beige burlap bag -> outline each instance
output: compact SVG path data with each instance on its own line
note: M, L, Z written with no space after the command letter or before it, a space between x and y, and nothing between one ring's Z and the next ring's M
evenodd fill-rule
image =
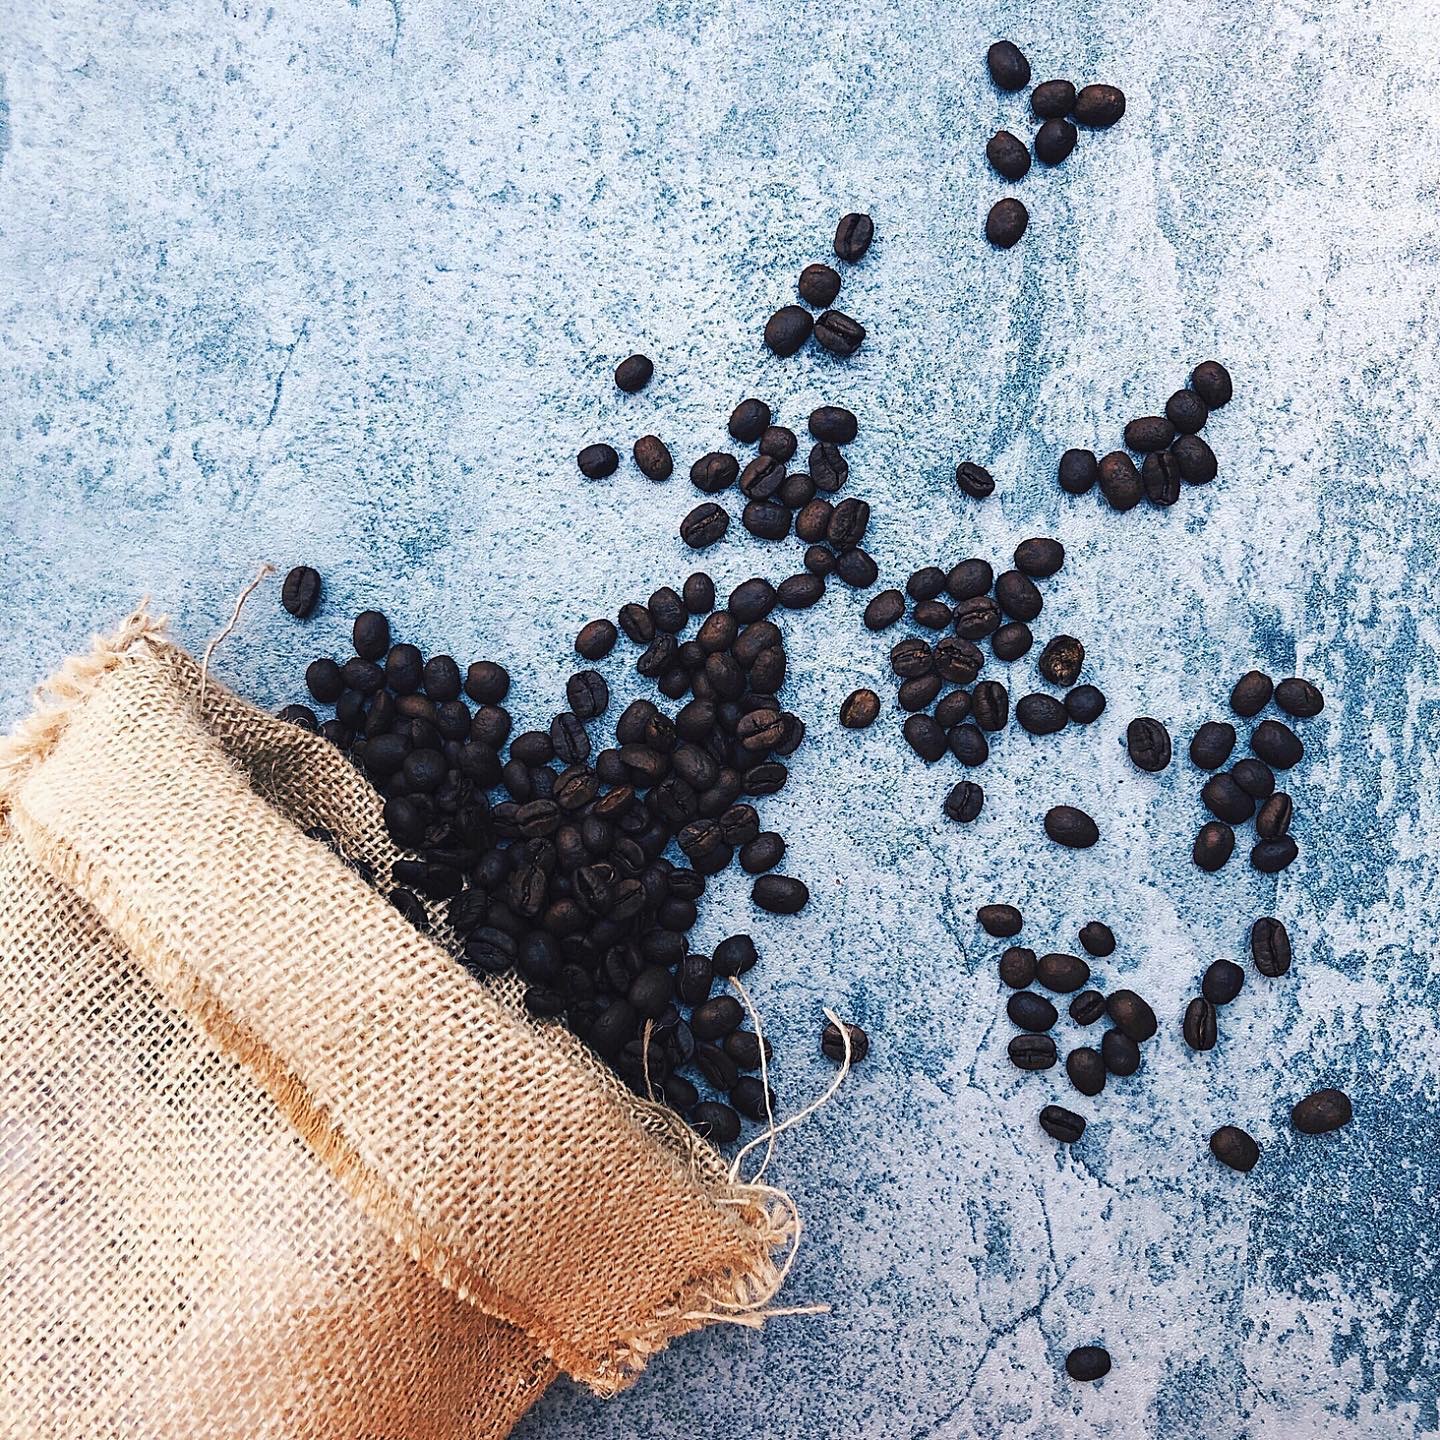
M347 855L381 869L394 858L374 793L334 748L226 693L141 614L49 682L36 715L0 747L0 1432L27 1440L502 1436L561 1369L603 1394L617 1391L670 1339L714 1319L757 1320L784 1275L775 1263L799 1230L792 1207L775 1189L731 1183L718 1156L662 1109L634 1099L564 1031L531 1024L506 983L482 986L303 829L325 825Z

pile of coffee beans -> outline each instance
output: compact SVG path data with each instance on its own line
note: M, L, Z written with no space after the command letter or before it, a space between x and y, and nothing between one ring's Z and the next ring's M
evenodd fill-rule
M1060 165L1073 151L1079 138L1077 124L1094 129L1110 128L1124 115L1126 99L1114 85L1092 84L1078 90L1069 79L1052 79L1036 85L1030 94L1030 110L1039 125L1033 140L1034 157L1049 168ZM1029 85L1032 72L1028 59L1012 41L1004 40L992 43L986 58L992 80L1002 91L1017 92ZM1022 202L1012 196L997 201L986 218L986 236L996 248L1012 248L1025 233L1030 215ZM1010 181L1020 181L1031 168L1031 153L1022 140L1004 128L992 136L986 147L987 158L997 174Z
M1213 451L1199 434L1212 412L1228 403L1234 394L1230 375L1218 361L1208 360L1193 368L1188 386L1169 397L1163 414L1133 418L1124 428L1124 449L1117 449L1098 459L1092 450L1070 449L1063 453L1057 470L1060 488L1073 496L1087 493L1098 484L1101 495L1114 511L1131 511L1143 498L1155 507L1170 507L1179 499L1183 483L1196 487L1215 479L1219 467ZM1144 457L1138 468L1132 454Z
M795 355L811 340L837 357L848 358L858 350L866 338L865 328L851 316L833 307L843 282L840 273L828 264L816 263L806 266L799 275L798 290L806 305L824 312L815 318L806 307L789 303L772 314L764 327L764 343L774 355L785 358ZM870 215L850 212L839 220L833 242L834 253L843 263L856 264L864 257L872 242L875 229Z

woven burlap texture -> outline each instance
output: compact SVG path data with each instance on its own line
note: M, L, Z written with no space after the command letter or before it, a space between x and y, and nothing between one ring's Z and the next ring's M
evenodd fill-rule
M774 1259L798 1234L793 1207L774 1189L732 1183L717 1155L662 1109L634 1098L565 1031L530 1022L507 984L483 986L304 829L327 826L345 855L383 872L394 857L374 792L331 745L260 712L215 683L141 612L43 686L38 710L0 749L0 987L6 1019L0 1085L0 1412L6 1437L502 1437L560 1369L604 1394L621 1389L670 1339L714 1319L754 1320L782 1278Z

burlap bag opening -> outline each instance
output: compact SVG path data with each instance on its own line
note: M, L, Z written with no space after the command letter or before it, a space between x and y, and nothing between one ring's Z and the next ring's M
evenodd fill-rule
M799 1230L792 1206L775 1189L731 1183L720 1158L667 1111L634 1098L565 1031L530 1023L507 984L482 986L303 829L327 826L345 854L382 870L394 857L375 795L332 746L228 694L141 613L46 685L38 712L0 747L0 988L5 1018L0 1070L0 1380L4 1435L19 1437L502 1437L560 1369L604 1394L620 1390L667 1341L712 1319L757 1320L781 1280L774 1259Z

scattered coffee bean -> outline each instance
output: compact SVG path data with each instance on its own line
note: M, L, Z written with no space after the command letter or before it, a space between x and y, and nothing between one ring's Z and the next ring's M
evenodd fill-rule
M787 305L776 311L766 323L764 330L764 343L778 357L787 358L797 353L809 339L814 327L814 321L809 311L799 306Z
M939 630L946 628L956 617L950 606L939 600L923 600L916 604L912 612L912 620L925 628Z
M840 710L840 722L846 729L863 729L874 723L879 714L880 702L874 691L862 688L851 693L842 704Z
M1062 805L1051 808L1044 817L1044 827L1047 834L1053 841L1069 848L1090 848L1099 840L1098 828L1092 818L1082 810L1071 806Z
M1077 97L1075 86L1068 80L1056 79L1043 82L1035 87L1030 98L1032 112L1038 119L1063 118L1073 110Z
M1110 927L1102 922L1092 920L1087 922L1080 928L1079 939L1082 946L1092 957L1103 958L1113 954L1116 948L1116 939Z
M691 466L689 474L692 484L703 493L710 494L719 493L734 484L739 474L739 465L735 457L723 452L712 452L701 457Z
M1164 508L1178 503L1183 478L1179 462L1171 453L1162 451L1146 455L1141 471L1142 485L1146 499L1153 505Z
M619 464L619 453L607 443L597 443L585 447L577 454L577 465L583 475L590 479L606 478L616 472Z
M1039 1121L1042 1129L1053 1138L1063 1143L1072 1144L1080 1139L1086 1127L1085 1118L1065 1108L1053 1104L1045 1106L1040 1112Z
M740 1119L735 1111L723 1103L710 1101L702 1101L690 1110L688 1118L693 1129L703 1138L708 1139L719 1145L731 1144L740 1134Z
M1110 1029L1102 1036L1101 1047L1102 1060L1108 1072L1121 1078L1131 1076L1140 1068L1141 1054L1136 1041L1118 1029Z
M613 623L604 618L587 623L576 636L575 649L584 658L594 660L602 659L610 653L614 646L618 637L617 629Z
M1102 692L1094 685L1082 684L1070 690L1064 699L1064 707L1070 720L1076 724L1087 725L1098 719L1105 709L1106 701Z
M841 287L841 277L837 271L822 262L805 266L800 275L798 285L800 295L807 304L820 309L828 308L837 297Z
M1252 867L1259 873L1272 874L1285 869L1298 857L1298 846L1293 837L1285 835L1273 840L1262 840L1252 848L1250 859Z
M648 479L657 483L668 479L673 472L673 459L669 450L657 435L645 435L636 441L633 448L633 457L637 466Z
M1157 1030L1157 1021L1153 1010L1148 1003L1133 990L1120 989L1111 993L1106 1002L1107 1013L1121 1032L1138 1043L1143 1043L1153 1037Z
M938 703L934 712L935 720L947 731L964 722L970 711L970 696L964 689L957 689L949 692Z
M809 902L809 888L800 880L784 875L766 874L758 877L752 887L752 900L760 908L774 914L795 914Z
M874 228L871 216L861 213L850 213L842 217L837 226L833 246L835 254L844 261L851 263L858 262L868 250L873 240Z
M1218 361L1204 361L1195 367L1190 378L1190 385L1211 410L1223 407L1231 400L1233 392L1231 377L1227 371Z
M1236 763L1229 773L1238 785L1254 798L1263 800L1274 792L1276 784L1274 774L1263 761L1247 757Z
M693 549L702 549L714 544L724 537L729 525L729 515L723 508L713 503L703 503L690 511L680 523L680 536L686 545Z
M955 474L956 482L960 489L971 498L982 499L993 493L996 484L989 471L971 462L962 462L957 465Z
M983 808L984 794L982 787L974 782L960 781L945 796L942 808L947 818L956 823L969 823L977 819Z
M905 597L898 589L886 589L874 595L867 604L862 617L864 625L874 633L890 627L903 618L905 611Z
M1268 978L1275 978L1286 973L1292 964L1292 948L1286 927L1277 919L1268 916L1255 920L1250 933L1250 944L1252 960L1258 972Z
M861 346L866 336L865 328L856 320L842 312L833 309L826 311L814 321L815 340L824 348L834 354L843 358L853 355Z
M333 659L321 658L311 663L306 669L306 683L312 697L322 704L334 704L339 698L344 688L343 672Z
M981 729L993 732L1004 729L1009 717L1009 693L1003 685L994 681L982 681L975 686L971 698L971 710L974 721Z
M812 481L820 492L833 493L841 489L850 474L848 464L839 448L832 444L821 443L812 447L809 458L809 470Z
M1016 720L1029 734L1039 736L1057 733L1065 728L1069 719L1065 705L1051 696L1036 692L1022 697L1015 706Z
M836 560L835 573L843 582L855 589L864 589L875 583L878 578L878 566L872 557L865 551L857 547L843 552Z
M980 907L976 913L977 921L988 934L996 938L1010 938L1020 933L1023 922L1022 913L1012 905L1000 903L991 903Z
M1091 1382L1104 1377L1111 1370L1111 1356L1102 1346L1082 1346L1074 1349L1067 1355L1065 1363L1067 1373L1072 1379L1082 1382Z
M1085 961L1074 955L1054 951L1040 957L1037 967L1037 981L1045 988L1058 993L1070 993L1079 990L1090 981L1090 968Z
M1123 93L1116 87L1104 84L1092 84L1084 87L1078 93L1073 108L1073 114L1079 123L1091 128L1107 128L1114 125L1125 113L1126 99Z
M1290 769L1303 758L1304 746L1293 730L1282 722L1269 719L1260 722L1251 736L1251 749L1258 757L1273 769Z
M1235 841L1234 831L1229 825L1221 821L1212 821L1204 825L1198 833L1192 851L1192 859L1199 868L1210 873L1216 872L1226 864L1233 852Z
M1022 1034L1012 1037L1008 1043L1007 1050L1011 1063L1021 1070L1030 1071L1039 1071L1051 1068L1057 1063L1058 1057L1055 1042L1050 1036L1042 1034Z
M731 437L744 444L755 443L771 423L772 413L769 405L754 397L742 400L731 413L727 427Z
M1165 449L1176 439L1174 426L1164 416L1144 416L1132 420L1125 426L1123 438L1126 448L1137 453L1146 453Z
M1189 1002L1183 1018L1182 1031L1186 1043L1192 1050L1207 1051L1214 1048L1217 1042L1217 1029L1215 1009L1212 1003L1202 997L1196 997Z
M808 421L810 433L820 442L840 445L847 444L854 440L858 432L858 419L850 410L837 406L821 406L811 412Z
M1073 1086L1081 1093L1087 1096L1095 1096L1103 1090L1107 1074L1102 1055L1092 1047L1078 1047L1066 1057L1066 1072Z
M1078 132L1074 124L1063 118L1050 118L1039 127L1034 140L1034 151L1037 158L1046 165L1053 166L1060 164L1073 152L1078 138Z
M318 571L308 566L297 566L288 572L281 586L281 597L283 608L296 618L307 619L314 611L321 597L322 583Z
M1218 472L1218 463L1213 452L1207 443L1197 435L1181 435L1172 446L1171 453L1179 464L1182 479L1190 485L1206 484L1215 479Z
M978 640L1000 628L1001 614L998 606L991 596L984 595L972 597L957 604L953 612L956 632L968 640Z
M1237 738L1235 728L1227 722L1208 721L1201 725L1192 740L1189 750L1190 760L1199 768L1213 770L1224 764L1232 752Z
M772 541L784 538L791 531L792 513L782 505L770 500L752 500L745 506L741 516L741 523L747 531L758 538Z
M1054 1005L1046 998L1028 990L1013 993L1007 1002L1007 1014L1012 1023L1021 1029L1033 1032L1049 1031L1057 1022L1058 1013Z
M1007 130L1000 130L987 142L986 155L993 169L1004 178L1017 181L1028 172L1031 164L1030 153L1024 142Z
M927 764L934 764L946 753L947 745L946 737L942 729L930 716L922 714L911 714L904 722L902 728L904 738L914 752Z
M849 1037L850 1064L858 1064L867 1057L870 1047L868 1035L863 1028L856 1024L844 1022L844 1035L834 1023L828 1023L822 1032L821 1041L822 1054L836 1063L843 1063L846 1054L845 1035Z
M1353 1114L1352 1103L1344 1092L1335 1088L1326 1088L1314 1092L1300 1101L1292 1108L1291 1121L1295 1129L1307 1134L1331 1133L1349 1123Z
M1232 688L1230 699L1231 708L1242 717L1253 717L1268 705L1273 693L1273 684L1269 676L1261 672L1253 670L1243 675Z
M1037 971L1037 958L1035 952L1027 947L1011 946L1006 949L1000 958L998 969L1001 981L1012 989L1021 990L1027 988L1035 979Z
M982 731L972 723L967 722L955 725L947 734L947 742L952 754L961 764L971 768L984 764L989 755L989 746Z
M987 239L998 248L1012 248L1022 237L1028 225L1029 214L1022 202L1012 197L1008 197L994 203L987 217L985 231Z
M1201 800L1215 816L1231 825L1241 824L1250 819L1255 809L1255 799L1238 785L1231 775L1222 772L1211 775L1201 790Z
M1244 982L1244 971L1240 966L1226 959L1220 959L1213 962L1206 970L1202 979L1202 994L1205 1000L1215 1006L1227 1004L1234 1000L1242 990Z
M1094 486L1099 477L1099 469L1096 456L1092 451L1084 449L1069 449L1064 452L1058 465L1058 482L1061 488L1069 494L1078 495L1086 493Z
M1212 1132L1209 1143L1212 1154L1225 1165L1238 1172L1247 1173L1258 1163L1260 1152L1258 1145L1249 1134L1235 1126L1225 1125Z
M987 53L987 64L994 83L1003 90L1014 91L1024 88L1031 79L1031 68L1027 59L1017 46L1006 39L992 43Z
M1096 1022L1105 1012L1105 998L1101 992L1094 990L1087 990L1076 996L1069 1005L1069 1014L1078 1024L1087 1026Z
M1172 749L1170 737L1163 723L1150 717L1138 717L1129 723L1126 736L1127 750L1132 761L1138 768L1152 773L1161 771L1169 766L1172 756Z
M277 718L313 733L318 730L319 722L314 712L306 706L299 704L292 704L284 707L277 713Z
M1289 796L1277 791L1262 804L1256 816L1256 833L1262 840L1277 840L1282 838L1288 830L1292 819L1293 807Z
M1027 653L1033 647L1033 634L1025 623L1018 621L1009 621L994 631L990 638L992 654L1000 661L1008 663L1018 659Z
M997 577L994 588L995 598L1000 607L1009 618L1027 623L1037 618L1043 607L1043 598L1032 580L1020 571L1011 569Z
M621 362L616 369L614 378L618 388L627 393L636 393L645 387L653 377L654 367L650 359L642 354L633 354Z
M738 857L742 869L752 875L770 870L780 863L786 848L783 838L775 832L763 832L754 839L744 844L739 848Z
M1187 388L1175 392L1166 403L1165 415L1179 435L1193 435L1204 427L1209 415L1209 408L1195 391Z
M1122 451L1115 451L1103 457L1098 464L1098 480L1102 494L1111 508L1119 512L1124 512L1134 508L1142 498L1143 488L1141 477L1129 455Z
M946 589L953 600L960 601L983 595L991 589L994 583L994 571L984 559L970 558L959 562L946 575Z
M1281 680L1275 687L1274 698L1279 707L1292 717L1304 719L1316 716L1323 710L1324 700L1320 691L1308 681L1292 676Z

